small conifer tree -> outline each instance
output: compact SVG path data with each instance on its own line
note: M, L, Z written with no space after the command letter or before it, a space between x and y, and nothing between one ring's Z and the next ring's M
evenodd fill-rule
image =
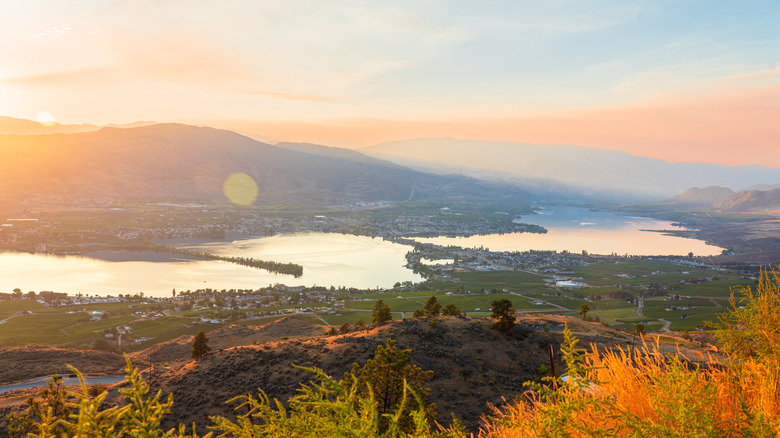
M439 316L442 307L435 296L431 296L426 302L422 310L423 316Z
M507 299L502 299L498 300L491 301L491 317L499 319L491 326L497 330L504 333L508 333L513 329L516 318L514 314L516 310L512 307L512 303Z
M422 409L428 412L429 419L433 419L434 405L428 405L427 400L431 391L424 383L433 376L433 371L425 371L418 366L411 363L411 350L397 350L395 340L388 339L386 345L377 347L375 354L361 368L357 363L353 364L352 370L345 375L346 382L354 377L362 393L366 395L370 392L376 400L378 412L380 416L380 431L386 430L388 418L384 415L395 412L404 399L408 399L405 389L410 389L418 397L418 403L410 403L402 407L403 411L400 416L403 429L412 429L413 423L409 413Z
M392 320L391 310L389 306L383 302L384 301L380 299L376 301L375 306L373 311L373 315L372 324L381 324L388 321Z
M207 354L211 349L208 345L208 339L204 331L200 331L196 336L193 342L192 348L191 359L199 360Z

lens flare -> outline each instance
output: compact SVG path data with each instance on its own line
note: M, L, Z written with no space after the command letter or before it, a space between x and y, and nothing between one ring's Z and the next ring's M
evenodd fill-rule
M233 203L239 205L251 205L256 199L259 193L258 187L254 179L249 175L242 173L234 173L227 178L223 184L223 191L226 197Z

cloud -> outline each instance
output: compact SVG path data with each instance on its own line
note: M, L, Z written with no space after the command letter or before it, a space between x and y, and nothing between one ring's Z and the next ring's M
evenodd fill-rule
M39 38L56 37L60 38L72 33L72 26L68 24L64 24L56 26L50 28L39 32L34 35L33 34L33 38Z

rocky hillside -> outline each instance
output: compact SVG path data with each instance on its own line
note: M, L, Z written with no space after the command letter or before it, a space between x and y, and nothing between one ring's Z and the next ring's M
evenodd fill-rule
M208 333L209 345L212 350L216 351L237 346L250 345L285 339L294 339L304 337L314 337L323 335L327 329L323 326L312 324L296 316L289 316L261 326L238 325L234 324L221 327ZM192 351L193 335L184 335L172 340L154 345L144 350L130 354L131 360L135 363L144 363L150 360L156 363L183 361L189 361Z
M396 339L398 348L412 350L413 361L422 368L435 372L430 384L432 400L444 415L441 420L448 423L447 415L453 411L469 428L475 428L488 403L501 404L504 396L509 399L523 392L523 382L538 378L537 368L547 361L545 346L559 342L555 335L539 330L518 326L512 336L505 336L491 329L491 320L447 317L438 319L420 318L390 323L364 331L337 336L321 336L243 346L214 351L199 362L190 362L181 368L169 370L155 379L154 386L174 395L175 405L170 425L176 422L208 424L207 415L231 415L231 408L223 402L235 396L264 390L269 397L284 400L295 394L298 387L312 376L291 366L319 367L338 379L356 362L362 364L389 338Z
M412 359L419 367L435 372L430 383L431 399L437 406L440 422L449 423L449 414L453 413L470 429L476 429L489 404L500 405L524 392L523 382L541 378L537 370L542 364L549 366L548 345L554 345L559 373L562 368L559 345L562 340L563 324L567 323L582 341L583 348L591 345L602 349L628 345L631 335L567 316L520 316L511 336L501 334L492 329L490 319L458 317L420 318L398 321L343 335L304 337L215 350L199 362L190 361L178 368L174 367L156 376L154 384L165 392L173 394L176 401L170 424L181 421L208 424L207 415L231 415L231 408L224 404L225 400L261 389L270 397L284 400L295 394L299 385L310 380L312 376L291 366L319 367L335 378L340 378L356 363L362 364L389 338L395 339L399 348L412 350Z
M56 374L66 375L71 373L67 367L68 363L87 375L116 375L122 373L126 363L121 355L109 352L90 350L65 349L49 347L5 347L0 349L0 385L16 383L38 377Z
M301 384L309 382L312 376L291 366L319 367L335 378L341 378L355 363L362 364L389 338L396 340L399 349L412 349L412 362L434 373L428 385L431 389L430 401L436 404L440 422L447 425L453 412L470 431L477 429L481 417L489 411L489 405L501 405L524 392L523 382L540 379L539 369L541 365L549 366L548 346L554 346L558 374L563 371L560 354L563 327L566 322L581 342L581 346L601 349L624 348L631 343L632 337L626 333L571 317L546 315L519 316L513 332L508 336L491 329L492 319L459 317L419 318L392 322L343 335L325 336L324 328L292 316L260 327L228 326L207 333L212 352L198 362L189 359L191 337L174 340L133 355L133 362L147 373L150 357L155 364L152 376L147 378L153 389L174 395L173 413L167 419L166 428L178 423L208 425L210 415L231 416L233 407L224 402L236 396L256 393L260 388L270 397L284 401L296 393ZM0 416L17 409L27 395L11 394L5 398L0 393ZM103 371L116 372L119 356L106 354L110 361L95 361L94 366L103 365ZM40 352L40 363L50 367L67 359ZM660 344L663 353L677 353L676 345ZM89 363L66 358L83 370L88 370ZM15 356L4 356L3 366L21 357L18 350ZM109 403L125 403L113 390ZM682 347L682 353L691 358L699 357ZM97 352L84 352L85 357L96 357ZM5 423L0 417L0 437Z

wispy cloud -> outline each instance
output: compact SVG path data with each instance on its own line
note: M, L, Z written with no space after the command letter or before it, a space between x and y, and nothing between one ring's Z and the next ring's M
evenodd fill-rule
M72 26L68 24L64 24L56 26L50 28L39 32L33 35L33 38L38 38L36 39L51 37L63 37L67 35L72 33Z
M333 100L323 96L303 93L285 92L279 92L244 89L239 90L233 90L234 93L242 95L250 95L263 96L276 99L298 101L321 102L327 102Z

